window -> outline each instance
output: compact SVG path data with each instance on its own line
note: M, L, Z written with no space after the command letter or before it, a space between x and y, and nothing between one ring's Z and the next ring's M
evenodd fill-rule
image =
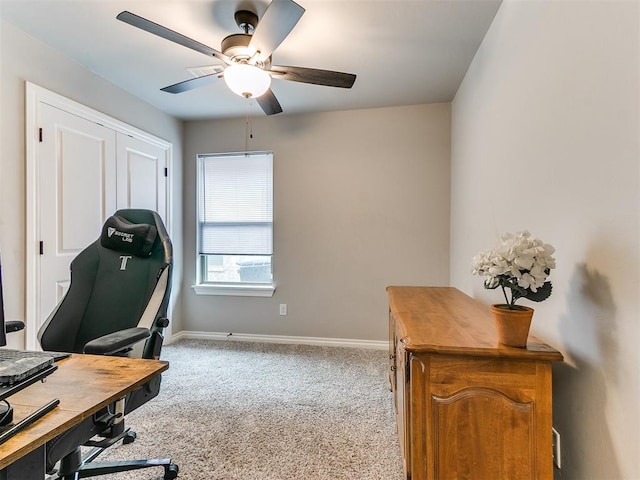
M198 155L198 233L198 282L194 287L197 293L236 295L272 295L274 290L272 271L273 241L273 156L271 152L251 152L245 153Z

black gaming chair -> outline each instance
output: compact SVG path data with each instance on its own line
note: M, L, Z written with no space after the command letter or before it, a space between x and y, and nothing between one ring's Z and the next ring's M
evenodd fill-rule
M157 213L149 210L128 209L118 211L105 222L100 238L81 252L71 263L71 284L65 296L40 329L38 338L43 349L51 351L159 358L163 341L163 329L168 325L167 310L170 293L172 261L172 245L162 221ZM124 427L123 416L156 396L160 388L160 375L105 410L49 442L46 447L46 467L49 474L54 473L57 479L70 480L142 468L163 466L165 480L177 478L178 467L168 459L140 460L125 462L91 462L106 448L121 440L126 444L135 441L135 433ZM94 447L82 457L81 446Z

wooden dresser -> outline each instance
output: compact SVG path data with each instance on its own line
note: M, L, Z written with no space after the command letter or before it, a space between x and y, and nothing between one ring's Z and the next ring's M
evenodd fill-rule
M398 430L406 480L450 480L461 479L492 480L553 479L552 444L552 383L551 362L564 359L559 352L530 335L526 349L499 345L489 308L454 288L446 287L388 287L390 314L390 380L395 402Z

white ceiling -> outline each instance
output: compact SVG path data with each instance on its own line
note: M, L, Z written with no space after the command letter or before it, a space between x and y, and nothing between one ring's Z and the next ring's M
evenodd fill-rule
M358 77L352 89L333 88L274 79L272 89L284 110L284 114L444 102L452 99L502 0L297 0L307 11L290 34L273 54L273 64L299 66L354 73ZM240 32L233 19L234 12L241 8L253 10L261 17L270 0L0 0L0 18L10 23L70 57L93 72L163 111L180 119L222 118L249 114L264 115L255 101L248 101L230 92L223 80L182 94L162 93L159 89L192 77L187 68L215 64L216 60L116 20L116 14L128 10L219 50L221 40L227 35Z

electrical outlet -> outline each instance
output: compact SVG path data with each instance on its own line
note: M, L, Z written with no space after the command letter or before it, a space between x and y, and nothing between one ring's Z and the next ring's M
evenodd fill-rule
M281 316L286 316L287 314L287 304L280 304L279 311L279 312Z
M561 469L561 441L559 432L554 428L552 428L552 437L553 457L554 465L559 469Z

